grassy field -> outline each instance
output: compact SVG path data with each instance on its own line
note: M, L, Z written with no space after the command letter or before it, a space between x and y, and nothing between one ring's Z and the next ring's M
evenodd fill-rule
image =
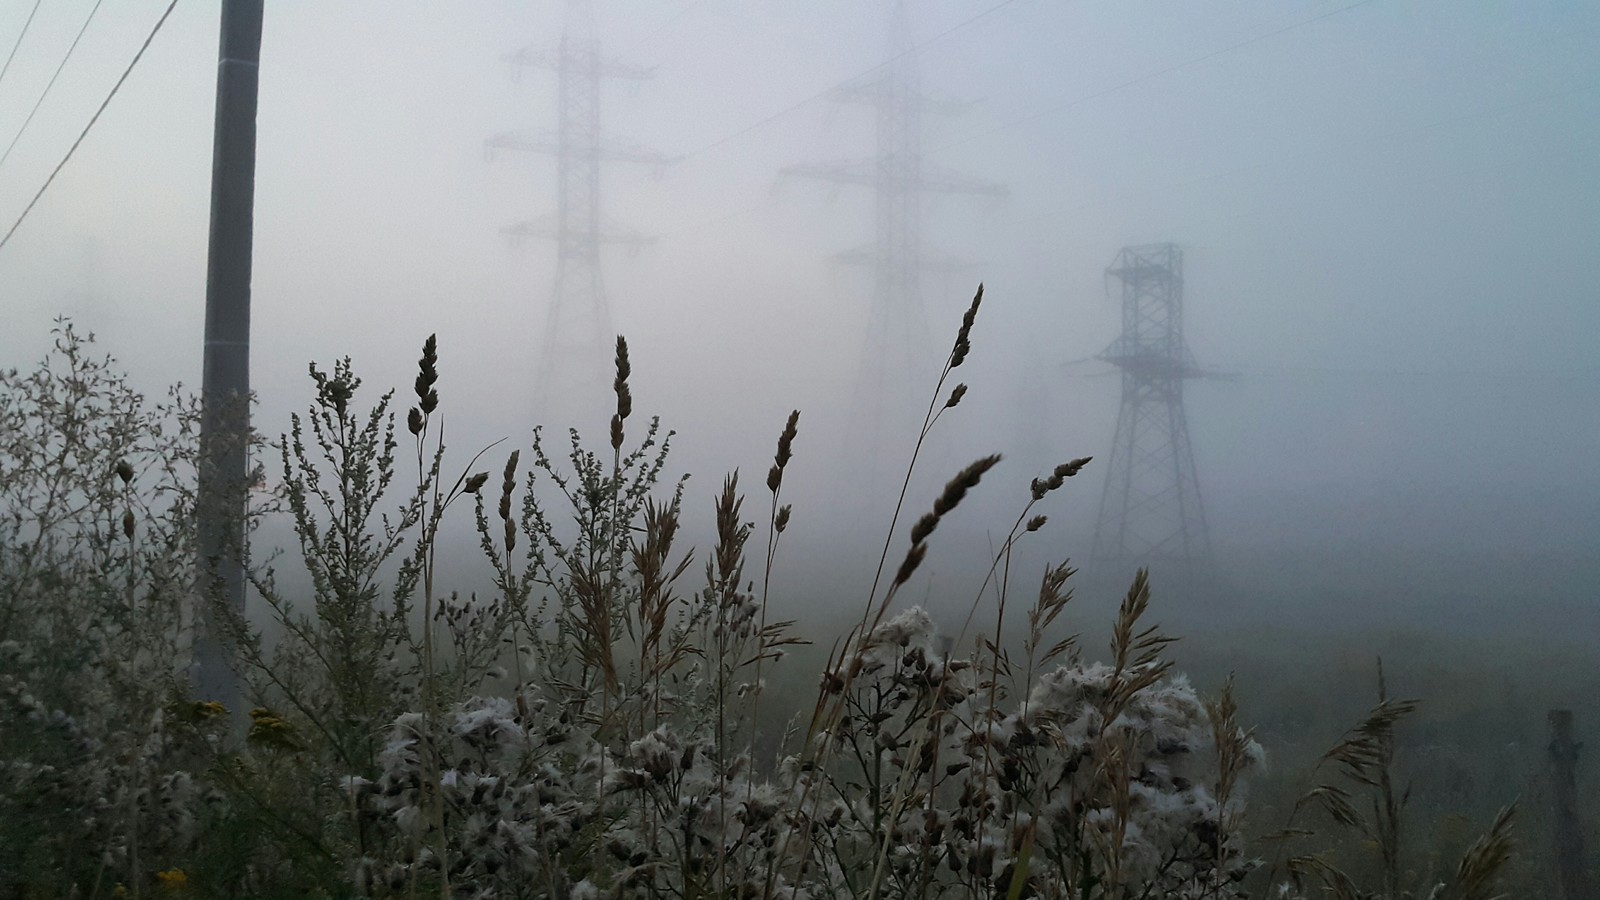
M1362 582L1308 579L1290 558L1235 565L1251 577L1163 588L1160 572L1076 574L1064 563L1014 568L1089 460L1067 459L1037 477L987 549L967 616L930 571L960 509L999 460L981 456L899 509L877 574L845 603L812 597L783 561L791 518L827 512L791 507L783 484L804 420L776 416L774 460L764 479L728 476L717 490L665 478L670 434L634 414L626 343L618 339L612 430L595 445L549 441L460 457L439 438L451 397L446 354L429 338L405 403L366 388L345 363L312 371L314 398L280 446L259 448L278 489L254 510L244 558L253 591L244 619L195 586L195 404L151 405L65 324L48 361L0 382L0 725L0 890L16 896L865 897L1554 897L1544 712L1597 695L1590 648L1449 628L1462 579L1364 566ZM231 709L192 692L187 671L199 615L228 648L249 701ZM979 291L945 360L917 446L956 426ZM477 576L450 582L466 565L459 547L477 545ZM266 534L290 536L282 555L262 550ZM1311 613L1289 621L1271 611L1287 602ZM1405 622L1382 611L1404 599ZM709 536L692 552L684 531Z

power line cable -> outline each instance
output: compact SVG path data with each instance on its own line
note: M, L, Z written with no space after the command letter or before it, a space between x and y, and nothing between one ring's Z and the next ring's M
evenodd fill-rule
M44 102L102 4L104 0L97 0L73 41L67 50L65 55L36 101L30 112L0 158L0 167L2 167Z
M1399 129L1390 130L1327 146L1324 150L1343 151L1398 138L1406 138L1503 114L1541 103L1596 91L1600 86L1593 77L1594 73L1585 73L1585 77L1563 88L1492 107L1478 109ZM1192 187L1214 181L1224 180L1286 164L1318 160L1317 156L1305 152L1274 157L1167 183L1147 190L1127 191L1097 200L1096 205L1061 208L1007 220L998 224L1021 225L1051 220L1070 215L1081 215L1088 209L1104 208L1136 198ZM1526 165L1521 160L1473 167L1449 173L1447 179L1501 169L1511 165ZM1592 153L1591 148L1585 146L1575 153L1558 155L1548 158L1561 159ZM1446 179L1432 178L1417 183L1432 183Z
M134 69L177 5L178 0L171 1L126 68L80 134L51 173L4 237L0 239L0 251L7 244L76 151Z
M1067 101L1012 120L983 131L938 146L931 152L941 152L1006 130L1161 77L1191 66L1196 65L1374 2L1374 0L1357 0L1346 5L1298 22L1237 42L1202 55L1173 64L1154 72L1132 78L1102 90Z
M790 105L736 132L714 141L680 157L680 162L695 157L731 142L763 127L817 100L822 99L835 90L884 68L905 57L915 53L990 16L1011 5L1018 0L1004 0L999 3L873 66Z
M22 43L43 0L36 0L3 66L0 66L0 83L2 83Z

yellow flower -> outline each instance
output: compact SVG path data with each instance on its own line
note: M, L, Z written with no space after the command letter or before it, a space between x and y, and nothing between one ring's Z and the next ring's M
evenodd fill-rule
M255 708L250 711L252 723L247 735L247 740L291 750L297 750L301 747L294 735L292 727L280 715L265 708Z
M188 884L186 874L182 869L175 868L157 872L156 877L163 890L176 891L184 889Z

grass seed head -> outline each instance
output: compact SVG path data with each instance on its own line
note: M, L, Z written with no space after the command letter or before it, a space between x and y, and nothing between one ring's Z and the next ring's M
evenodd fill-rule
M800 410L793 410L789 416L779 440L774 464L769 471L767 485L770 491L776 493L781 485L783 470L792 457L792 444L797 432L797 424Z
M1001 455L993 454L977 460L961 471L957 476L947 483L941 495L936 501L934 507L935 515L941 517L955 508L961 501L969 490L978 485L983 475L1001 460Z
M925 557L927 550L926 544L918 543L911 547L896 573L894 584L899 585L904 583L908 580Z
M956 407L964 397L968 389L966 383L959 383L952 391L945 405L946 409Z
M951 356L950 367L954 368L961 365L970 351L970 333L983 296L983 286L981 282L968 309L964 315L961 327Z
M632 397L628 381L631 371L626 338L619 334L616 341L614 390L616 397L616 411L612 417L610 434L613 451L619 451L624 438L623 423L632 413Z
M629 417L632 411L632 398L628 382L631 372L626 339L620 334L617 339L615 356L616 372L614 383L614 389L617 399L616 418L619 422Z
M437 342L436 335L430 335L425 341L422 355L419 361L419 373L415 382L414 389L419 401L420 411L423 415L431 413L437 407L439 400L437 392L434 387L438 379L437 366ZM411 424L408 417L408 426Z

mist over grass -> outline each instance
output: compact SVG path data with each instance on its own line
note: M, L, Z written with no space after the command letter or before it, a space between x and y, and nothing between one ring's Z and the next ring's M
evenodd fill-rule
M620 340L609 449L544 443L463 455L436 439L453 390L431 338L405 415L343 365L313 370L315 399L282 446L259 449L280 476L259 505L248 555L254 594L245 620L194 602L188 404L151 408L66 325L54 356L33 374L5 376L6 490L5 793L9 883L98 895L183 888L234 895L680 896L684 890L815 896L1265 897L1367 886L1373 896L1491 897L1498 883L1527 896L1551 885L1544 713L1596 691L1594 648L1493 625L1496 599L1507 622L1533 589L1556 611L1579 600L1593 564L1552 547L1541 563L1395 547L1222 546L1217 567L1195 579L1102 568L1078 574L1054 555L1050 521L1094 464L1082 457L1021 477L995 456L928 480L912 459L906 504L886 545L859 539L872 526L789 501L781 488L807 457L805 418L790 416L765 479L685 480L668 470L669 431L634 414L626 347ZM190 691L186 665L197 611L229 635L253 710L227 710ZM937 386L922 443L936 443L975 402L948 382L964 358L976 299ZM706 838L672 831L690 809Z

